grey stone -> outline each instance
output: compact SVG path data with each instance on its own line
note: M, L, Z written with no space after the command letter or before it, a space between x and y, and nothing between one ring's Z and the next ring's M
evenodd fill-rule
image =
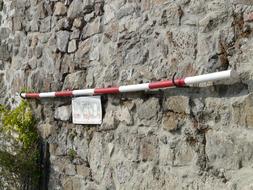
M75 18L73 24L74 27L79 28L79 29L83 27L84 23L84 20L83 19L79 17L80 18Z
M71 107L69 106L60 106L62 107L58 107L55 111L54 118L59 120L66 121L70 120L71 112Z
M86 72L84 71L80 71L67 75L64 81L63 88L64 90L69 89L79 89L83 88L85 81L86 76Z
M120 163L116 165L116 176L119 183L122 184L127 182L131 179L132 175L132 168L131 168L129 163Z
M77 174L83 177L89 177L91 173L90 168L87 167L83 165L77 165Z
M13 19L13 25L14 31L20 31L22 28L22 24L21 20L22 18L18 16L15 16Z
M137 112L139 120L140 119L144 119L149 120L154 117L156 117L160 106L159 105L158 99L154 98L151 98L151 99L145 102L141 102L137 108Z
M127 7L123 7L118 10L116 14L118 20L119 19L120 19L126 16L130 15L134 12L134 8L131 6L125 6Z
M3 101L6 94L7 89L5 85L4 74L2 73L0 73L0 86L1 84L0 93L0 103L3 104L4 102Z
M79 39L80 35L80 31L78 30L74 30L71 34L70 38L71 40L74 39Z
M66 52L67 50L68 43L70 35L68 31L59 31L59 33L58 31L56 35L57 41L57 48L62 52Z
M31 31L34 32L38 32L39 30L39 26L38 22L40 22L35 18L34 17L30 23L31 27ZM47 27L49 26L44 26Z
M51 28L51 17L49 17L51 16L47 17L40 21L40 31L43 32L49 32Z
M8 45L2 44L0 47L0 60L8 61L11 57L11 53L9 49Z
M7 39L9 37L11 30L8 28L4 27L0 29L0 39L3 40Z
M113 8L108 4L105 4L104 9L105 13L104 11L104 17L103 21L105 21L102 23L107 24L115 17L115 16Z
M179 113L190 114L190 111L189 98L185 96L170 96L172 97L168 97L166 101L165 101L163 105L164 109L164 110L168 110L172 111L176 113Z
M94 2L91 0L84 0L86 1L78 0L73 0L69 7L67 14L68 17L72 19L74 19L76 17L81 15L82 14L86 14L91 12L94 8L93 5L94 7Z
M62 16L66 14L67 13L67 9L65 5L61 2L57 2L55 5L54 10L54 15L58 16Z
M91 23L89 23L84 27L82 35L82 38L85 39L90 37L101 32L102 31L101 24L101 19L102 18L98 17Z
M73 41L72 39L69 43L68 48L68 53L72 53L76 51L77 47L77 43L75 39Z
M125 55L124 63L127 64L145 64L147 61L149 57L149 50L145 50L141 48L142 46L142 44L138 44L137 46L136 44L136 49L131 49L128 51L126 57Z
M127 125L132 125L133 123L133 119L128 108L129 107L122 107L116 111L116 116L118 120L122 122L126 122Z
M37 58L40 58L42 56L43 48L39 46L38 45L35 49L35 54Z

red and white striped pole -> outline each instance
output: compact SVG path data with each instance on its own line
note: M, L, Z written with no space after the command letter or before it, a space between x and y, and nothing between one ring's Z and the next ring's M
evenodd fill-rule
M166 88L176 86L184 86L192 84L198 84L198 83L214 81L226 79L230 78L234 78L237 74L232 70L228 70L226 71L216 72L214 73L195 76L183 78L182 79L170 80L155 82L139 84L122 86L116 87L103 88L87 89L80 90L66 91L53 92L33 93L21 93L21 97L24 98L37 98L37 99L41 98L62 97L84 96L100 95L105 94L113 94L126 92L143 91L157 89Z

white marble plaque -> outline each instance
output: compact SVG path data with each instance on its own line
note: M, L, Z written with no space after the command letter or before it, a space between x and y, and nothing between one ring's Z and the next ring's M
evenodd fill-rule
M102 116L101 97L99 96L92 96L90 97L80 97L72 98L72 117L73 123L78 124L101 124L102 122Z

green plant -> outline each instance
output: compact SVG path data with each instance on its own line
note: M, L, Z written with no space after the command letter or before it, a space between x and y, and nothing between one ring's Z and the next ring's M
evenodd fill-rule
M77 154L75 150L73 149L69 149L68 151L68 155L71 161L75 159L73 158L75 158Z
M19 106L12 110L8 109L6 106L0 105L0 171L0 189L6 189L14 187L18 189L21 189L23 185L29 181L30 185L37 185L40 175L40 167L38 162L40 157L39 144L39 137L35 126L36 122L33 116L31 108L27 101L22 100Z

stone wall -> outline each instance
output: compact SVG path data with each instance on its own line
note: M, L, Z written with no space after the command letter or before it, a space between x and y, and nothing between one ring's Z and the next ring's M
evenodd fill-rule
M133 84L171 78L176 71L178 76L188 76L234 68L239 74L241 79L234 81L225 81L198 85L191 88L178 88L158 91L102 96L103 111L103 124L98 126L71 124L70 99L37 100L32 102L38 122L38 128L45 141L49 142L50 160L49 190L118 189L187 189L191 190L206 189L248 190L253 188L253 81L253 0L67 0L63 1L51 0L0 0L0 15L0 103L14 105L18 99L17 93L25 86L34 91L54 91L68 89L78 89Z

